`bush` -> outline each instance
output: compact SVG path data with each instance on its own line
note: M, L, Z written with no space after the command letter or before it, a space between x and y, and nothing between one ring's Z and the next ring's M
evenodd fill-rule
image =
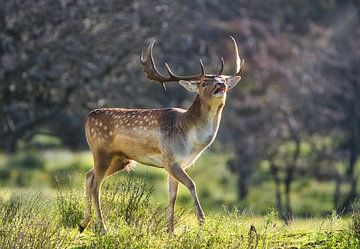
M38 152L33 151L29 151L31 152L19 153L13 157L9 158L7 165L11 166L11 168L26 169L44 169L45 165L45 163L44 159L40 157Z
M52 187L57 188L69 188L70 186L74 186L74 184L73 182L75 178L74 176L79 176L79 173L72 168L70 167L66 167L68 168L63 168L55 169L51 171L52 179L51 183Z
M353 205L352 220L351 229L353 234L355 238L360 240L360 200L357 200Z
M149 200L153 190L149 186L148 181L141 178L137 178L133 176L128 176L115 183L111 183L104 184L102 191L102 202L103 210L106 220L119 221L116 223L121 224L124 220L128 226L135 227L138 229L143 229L154 234L160 233L166 231L168 215L166 209L159 208L151 204Z
M35 175L40 176L45 179L47 174L43 172L45 168L45 161L37 152L32 150L33 151L28 151L19 153L15 155L10 156L4 159L4 163L0 169L0 177L2 183L7 185L13 185L21 187L29 187L34 181ZM45 181L40 181L41 183L46 182L47 178ZM38 183L39 181L35 181Z
M82 200L83 200L82 196L77 193L73 190L65 194L62 190L58 190L57 198L56 201L57 211L59 215L59 221L62 226L67 227L73 228L77 227L81 220L83 216L84 205Z
M26 199L21 196L12 196L7 202L3 197L0 203L0 219L1 223L0 230L0 248L4 249L29 248L33 249L42 248L67 248L71 245L72 239L71 233L63 233L59 226L52 217L51 212L44 212L52 209L47 202L47 204L40 201L40 194L36 194Z
M0 219L0 223L5 225L11 222L14 216L15 218L20 209L21 205L21 201L19 197L19 196L12 195L8 201L4 200L6 199L1 199L0 204L0 215L1 213Z

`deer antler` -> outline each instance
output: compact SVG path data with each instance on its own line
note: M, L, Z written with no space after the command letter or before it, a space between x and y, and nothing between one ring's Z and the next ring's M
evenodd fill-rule
M230 77L235 76L240 76L240 74L242 71L244 67L244 59L241 59L239 55L238 48L237 44L234 38L230 35L229 36L233 42L234 44L235 51L236 57L236 72L235 74L230 76Z
M153 56L153 47L155 43L155 39L149 46L146 53L145 59L143 52L140 57L141 63L144 67L144 71L146 74L148 79L159 82L165 87L164 82L175 82L180 80L184 80L199 81L206 77L213 77L217 75L207 74L205 72L205 68L200 58L201 73L199 74L187 76L180 76L172 72L172 71L167 63L164 63L169 76L165 76L159 72L155 64ZM236 57L236 73L233 75L223 75L226 77L239 76L244 66L244 60L239 57L238 49L237 44L234 38L230 35L229 37L231 38L234 44ZM222 75L224 67L224 60L225 59L221 58L221 67L219 71L218 76Z
M146 53L146 58L144 58L143 53L140 58L141 59L141 63L144 67L144 71L147 75L147 79L160 82L164 87L164 82L172 82L182 80L189 80L198 81L205 77L205 71L204 66L201 60L200 59L201 72L200 74L187 76L181 76L174 74L167 63L165 63L165 66L169 75L168 77L165 76L158 71L155 64L152 51L155 43L155 39L149 46Z

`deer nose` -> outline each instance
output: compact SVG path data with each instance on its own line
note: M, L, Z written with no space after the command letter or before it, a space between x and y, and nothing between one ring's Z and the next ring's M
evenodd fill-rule
M217 82L216 85L216 87L223 87L221 88L225 87L224 88L226 87L225 83L221 82Z

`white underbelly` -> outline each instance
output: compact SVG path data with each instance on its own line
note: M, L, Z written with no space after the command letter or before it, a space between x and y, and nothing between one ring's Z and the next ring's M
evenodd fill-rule
M132 159L140 163L151 166L162 168L164 168L164 166L162 164L161 155L160 154L156 154L152 155L136 156L136 157Z

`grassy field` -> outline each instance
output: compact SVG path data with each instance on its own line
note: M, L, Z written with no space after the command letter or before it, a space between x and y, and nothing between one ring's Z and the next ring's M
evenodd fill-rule
M92 165L91 155L87 152L75 153L55 150L57 151L38 151L19 153L13 156L0 155L0 248L359 248L360 224L359 209L352 216L339 217L332 213L332 184L299 179L295 182L292 194L293 205L296 215L294 221L288 226L278 219L274 208L274 186L263 170L258 172L252 178L253 186L246 201L238 202L236 192L236 177L226 168L226 161L230 155L223 155L215 153L207 153L188 171L196 182L200 198L207 218L204 226L199 226L196 221L195 213L190 194L181 186L176 205L176 234L172 236L167 235L167 174L162 170L138 165L135 171L129 174L122 172L106 180L103 186L102 202L108 233L103 236L98 235L95 218L82 235L78 233L77 226L82 217L85 203L84 188L84 174Z
M25 151L12 156L0 155L0 188L10 189L14 187L27 189L31 189L45 193L53 193L58 187L83 189L85 172L92 167L92 158L90 152L81 152L75 153L62 150L46 150L44 151ZM231 155L226 155L214 152L207 152L199 158L195 165L188 170L190 176L194 179L202 205L207 210L216 212L223 209L224 205L244 210L249 214L262 215L266 214L270 208L275 206L275 190L274 185L267 169L257 169L249 180L250 184L248 197L240 202L237 198L236 186L237 176L229 171L226 162ZM322 217L329 214L333 208L333 193L335 186L333 182L320 182L310 178L299 178L294 181L291 193L292 206L295 214L299 217ZM137 164L136 170L131 175L149 179L150 184L154 189L151 198L152 202L165 207L167 203L167 173L163 170ZM180 186L177 205L187 207L193 204L191 196L185 188ZM120 172L114 179L127 175L125 172Z
M209 213L206 222L203 226L199 226L196 221L193 208L177 208L175 235L169 236L166 231L167 223L167 209L152 203L150 197L152 193L147 181L142 178L125 177L115 183L111 182L104 184L103 209L108 231L107 235L99 236L95 218L82 235L77 230L77 226L82 217L84 202L83 194L77 190L58 189L55 195L28 191L10 191L2 193L0 204L0 248L359 248L360 244L359 237L360 213L354 213L352 218L342 218L333 214L325 218L296 219L288 226L278 220L276 212L270 211L264 216L248 216L236 210L223 210L216 213Z

